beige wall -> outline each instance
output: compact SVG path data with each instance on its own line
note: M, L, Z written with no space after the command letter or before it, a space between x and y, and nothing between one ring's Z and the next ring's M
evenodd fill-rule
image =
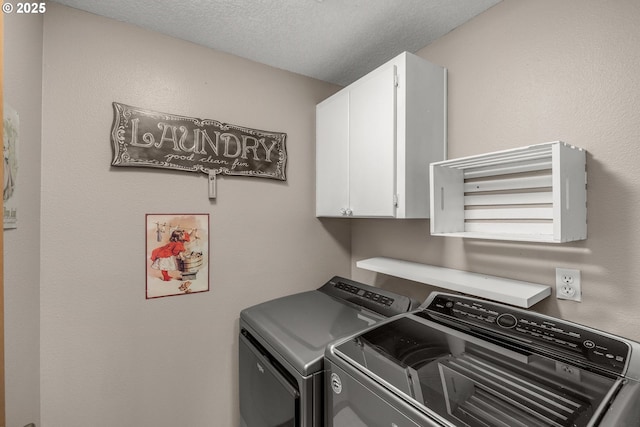
M341 221L319 222L314 216L314 105L336 91L338 87L51 3L44 18L41 305L42 309L42 424L46 427L180 426L201 427L238 425L237 380L237 320L241 309L274 297L319 287L334 274L349 275L349 224ZM206 175L149 169L111 168L110 132L113 101L175 114L212 119L254 128L286 132L289 161L287 182L252 178L219 178L217 201L208 200ZM144 226L146 213L210 213L210 292L145 301L145 245Z
M349 274L349 253L353 277L424 298L429 287L355 269L357 259L382 255L550 284L557 265L583 270L584 303L549 300L533 308L639 339L638 230L633 213L640 208L639 164L640 32L636 24L640 6L635 0L604 2L597 0L506 0L418 53L449 68L449 157L455 157L559 139L588 149L589 240L560 245L497 242L428 237L429 221L315 220L313 208L314 129L313 106L337 89L332 86L51 3L44 18L43 110L39 101L41 26L5 17L5 96L23 118L20 153L20 229L5 233L7 426L21 426L31 422L47 427L154 425L237 426L237 316L241 308L277 296L315 287L330 274ZM205 176L173 172L110 168L111 149L108 138L112 118L111 101L288 133L289 182L222 177L217 202L207 200ZM211 216L211 292L149 301L144 300L144 214L169 212L208 212ZM42 129L42 180L40 176L40 133ZM31 262L41 245L41 263ZM41 311L41 339L38 330L38 307ZM41 383L37 375L41 356Z
M353 278L378 282L380 286L396 287L423 297L428 291L427 287L360 270L354 266L357 260L374 256L386 256L546 284L555 284L555 267L577 268L582 271L583 303L559 301L553 297L532 308L640 340L640 231L636 215L640 210L640 42L640 2L633 0L604 1L596 0L505 0L488 11L420 51L419 55L448 68L449 158L458 157L556 140L560 140L587 149L588 193L588 240L562 245L501 242L455 238L429 237L429 221L354 220L352 232Z
M39 363L40 355L39 315L40 303L39 288L40 192L40 168L42 84L42 15L4 14L4 102L18 112L20 121L18 148L19 168L16 183L16 192L11 201L18 209L18 228L4 231L5 352L6 426L23 426L32 422L40 425Z

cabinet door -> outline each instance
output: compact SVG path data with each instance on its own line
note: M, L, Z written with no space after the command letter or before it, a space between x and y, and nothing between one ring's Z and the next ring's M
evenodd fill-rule
M396 184L396 160L395 156L396 122L396 91L395 80L396 68L393 63L373 71L366 79L358 84L349 93L349 171L350 207L354 216L379 217L395 217L394 199Z
M349 184L348 180L349 144L349 99L348 92L344 91L339 93L317 105L316 110L316 216L339 216L349 208Z

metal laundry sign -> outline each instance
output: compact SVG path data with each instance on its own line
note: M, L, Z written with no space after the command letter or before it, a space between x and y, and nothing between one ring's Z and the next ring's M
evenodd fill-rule
M112 166L152 167L214 174L250 176L286 180L286 133L263 131L219 122L215 120L193 118L158 112L113 102L114 114L111 136L113 151Z

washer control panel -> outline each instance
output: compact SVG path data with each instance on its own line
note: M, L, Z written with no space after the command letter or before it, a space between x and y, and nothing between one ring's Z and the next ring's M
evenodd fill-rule
M430 317L429 313L457 322L481 328L492 333L497 333L503 336L516 338L519 344L530 343L554 352L570 353L570 357L588 362L606 370L619 374L624 372L630 353L630 346L625 342L593 329L559 319L508 306L455 295L438 294L426 308L417 315L434 320Z

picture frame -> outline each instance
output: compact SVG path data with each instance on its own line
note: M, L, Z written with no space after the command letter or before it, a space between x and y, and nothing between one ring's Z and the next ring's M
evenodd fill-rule
M146 299L151 299L164 297L199 293L209 291L210 274L209 269L209 214L146 214L145 219L146 230L145 259L146 281Z

